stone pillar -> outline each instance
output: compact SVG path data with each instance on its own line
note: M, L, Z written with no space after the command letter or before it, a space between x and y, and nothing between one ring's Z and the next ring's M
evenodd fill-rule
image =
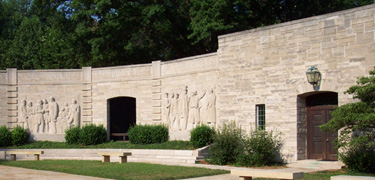
M7 71L7 117L8 127L10 128L15 128L18 122L18 96L17 77L17 69L13 68L8 68Z
M161 122L161 79L161 61L153 61L152 64L152 103L153 107L152 114L152 118L154 122Z
M90 67L82 67L82 82L83 86L82 91L82 122L81 126L85 124L93 122L92 121L92 68Z

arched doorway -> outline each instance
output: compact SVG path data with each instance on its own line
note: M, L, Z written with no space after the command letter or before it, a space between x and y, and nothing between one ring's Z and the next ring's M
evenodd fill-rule
M319 127L319 126L328 122L332 118L330 113L338 104L338 94L333 92L326 92L322 93L314 94L306 97L306 104L307 126L307 159L335 160L337 160L337 151L333 142L337 137L337 132L333 133L320 131L322 130Z
M108 100L108 104L109 124L108 131L109 129L110 140L123 140L124 134L128 132L129 127L136 124L136 99L131 97L115 97L117 98L112 98Z

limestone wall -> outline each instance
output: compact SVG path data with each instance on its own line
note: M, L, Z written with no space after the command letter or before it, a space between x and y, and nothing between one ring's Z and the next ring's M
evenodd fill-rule
M316 66L322 74L322 79L320 91L327 91L338 92L339 105L354 101L351 97L342 93L355 83L357 77L367 75L369 71L373 69L375 65L374 33L375 29L374 17L375 13L375 6L372 5L354 9L300 20L237 33L220 36L218 53L219 67L219 88L218 111L219 121L223 122L234 120L247 130L255 126L255 105L264 103L266 107L266 129L273 129L282 132L285 141L284 152L296 160L297 153L297 133L307 132L305 127L297 128L297 97L306 93L314 92L313 87L307 83L305 72L311 66ZM305 139L298 139L302 141L301 144L305 144ZM301 150L300 154L306 154Z
M6 100L7 88L6 78L7 76L6 71L2 71L4 70L0 71L0 126L5 125L7 125L6 121L7 113L7 98Z
M94 123L107 125L108 121L108 105L107 100L111 98L123 96L136 98L136 111L137 123L152 123L152 93L151 64L144 65L124 66L119 67L101 68L92 69L92 105L93 121Z
M357 77L366 75L375 65L375 4L354 9L231 34L219 36L219 47L218 52L165 62L157 61L148 64L99 68L84 67L80 69L58 70L35 70L31 71L10 69L0 71L0 125L5 124L12 128L24 121L24 101L33 103L33 111L40 111L36 107L39 101L53 97L58 105L60 114L64 109L79 109L74 115L57 117L57 132L44 132L36 133L35 121L35 113L29 117L34 118L30 124L34 139L63 141L63 130L69 126L68 121L79 119L79 124L96 123L109 127L108 99L119 97L131 97L136 99L136 124L167 124L170 129L171 139L189 139L189 130L198 123L216 127L233 120L247 133L255 128L256 105L264 104L266 108L266 128L281 132L285 143L283 151L289 160L306 159L306 96L322 92L337 92L339 105L354 101L352 97L343 92L354 85ZM307 81L305 72L311 66L316 66L322 74L320 89L316 92Z
M190 130L187 126L188 120L183 114L183 106L187 106L187 110L185 116L188 116L189 107L188 99L192 97L194 92L197 92L197 95L202 97L199 102L199 109L198 113L202 122L207 120L207 96L212 88L215 95L216 93L218 76L218 63L216 53L209 54L176 60L175 61L163 62L161 65L161 70L162 113L162 119L164 124L170 124L171 139L179 139L188 140L190 136L189 131ZM168 93L171 104L169 108L166 108L166 93ZM172 99L176 98L177 94L180 96L174 105ZM186 96L186 100L182 100L184 95ZM174 98L170 98L173 93ZM175 117L175 120L170 119Z

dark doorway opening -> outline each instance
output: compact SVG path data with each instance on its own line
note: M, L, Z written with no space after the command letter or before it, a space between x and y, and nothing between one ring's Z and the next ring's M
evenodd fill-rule
M113 98L108 100L109 108L109 119L110 129L109 127L110 140L128 140L127 133L129 129L129 127L136 124L136 99L131 97L116 97L118 98Z
M328 122L332 118L330 113L334 110L338 103L338 98L337 93L328 92L326 93L317 94L306 97L307 113L307 158L310 159L333 160L337 160L337 150L333 142L337 137L338 133L322 132L319 126Z

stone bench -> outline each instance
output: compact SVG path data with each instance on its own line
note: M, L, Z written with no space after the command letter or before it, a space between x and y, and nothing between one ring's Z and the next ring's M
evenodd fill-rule
M111 133L111 136L118 137L122 137L122 141L126 141L126 137L128 137L128 134L126 133Z
M32 154L34 155L34 159L37 160L39 160L39 156L42 154L44 154L44 151L6 151L6 154L10 154L11 156L11 160L16 161L16 155L19 154Z
M242 180L252 180L253 177L260 178L266 178L285 179L291 180L295 179L299 179L303 178L303 172L285 172L278 170L273 170L253 169L248 169L244 170L234 169L232 170L231 171L231 175L235 175L240 177L241 179Z
M102 162L110 162L110 156L119 156L120 160L119 158L119 163L126 163L127 161L127 156L131 156L133 154L130 152L98 152L98 154L102 156Z
M336 176L331 176L331 178L329 179L334 180L375 180L375 177L365 176L357 176L343 175L340 175Z

